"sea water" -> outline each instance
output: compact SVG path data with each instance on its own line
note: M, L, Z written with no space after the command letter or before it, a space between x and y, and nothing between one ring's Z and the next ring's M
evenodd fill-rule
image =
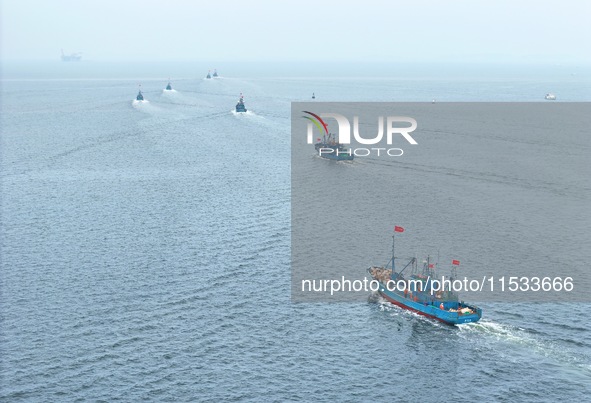
M366 304L298 304L290 302L290 101L309 100L313 91L318 101L535 101L552 91L560 101L591 101L591 82L588 71L559 67L535 71L490 68L479 72L437 68L399 71L384 67L343 72L334 78L326 68L317 76L309 66L300 76L295 66L278 69L219 69L222 78L207 80L187 66L171 82L176 92L163 92L171 71L157 72L159 66L95 68L82 63L79 72L75 64L59 65L6 69L1 97L1 275L0 279L1 397L5 401L116 400L186 401L211 400L269 400L512 401L584 400L591 390L591 340L588 304L486 304L481 322L454 328L403 311L370 294ZM250 114L232 113L241 91ZM554 225L552 235L558 240L568 227ZM139 82L147 102L134 102ZM588 183L589 170L580 173L579 183ZM589 188L573 197L589 199ZM425 180L438 180L435 172ZM579 145L589 151L589 142Z

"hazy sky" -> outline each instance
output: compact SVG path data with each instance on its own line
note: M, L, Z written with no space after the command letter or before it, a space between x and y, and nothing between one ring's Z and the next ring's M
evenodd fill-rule
M67 52L83 52L84 60L239 61L357 61L372 62L415 61L504 62L591 63L591 0L446 0L364 1L256 0L227 1L163 0L1 0L1 56L3 60L56 59L62 47Z

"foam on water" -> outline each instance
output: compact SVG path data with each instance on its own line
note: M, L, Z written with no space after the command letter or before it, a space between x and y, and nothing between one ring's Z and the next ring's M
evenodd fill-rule
M575 370L580 375L591 378L591 366L588 355L579 355L564 346L560 346L554 342L542 339L523 328L486 319L482 319L478 322L451 326L445 325L438 321L399 307L390 303L378 294L373 294L368 301L377 303L380 311L387 312L393 317L397 317L415 320L430 324L435 328L441 328L455 331L464 342L477 344L494 342L504 344L506 348L525 349L534 354L548 359L555 365L561 366L568 370Z
M241 117L255 117L260 119L264 119L264 117L258 115L254 112L250 110L248 110L245 112L238 112L234 109L230 111L234 116Z
M148 100L144 99L145 100L139 100L135 99L132 101L132 105L135 107L139 108L143 106L144 105L148 105L150 102Z

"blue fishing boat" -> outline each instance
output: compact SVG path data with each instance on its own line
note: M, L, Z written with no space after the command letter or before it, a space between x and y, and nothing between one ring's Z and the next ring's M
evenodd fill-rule
M212 78L210 73L212 72L208 71L206 78L207 79L211 79Z
M217 74L217 69L214 69L213 77L215 78L219 77L218 72Z
M324 135L322 139L318 139L318 143L315 143L315 148L319 156L323 158L337 161L354 160L354 155L351 149L346 148L343 144L339 143L337 135L330 133L328 135Z
M144 101L144 97L140 89L136 97L137 102L138 101Z
M383 267L369 267L368 272L379 284L379 294L388 301L393 304L421 315L438 320L449 325L477 322L482 316L482 310L477 306L460 301L457 294L452 291L432 291L436 265L427 258L423 263L422 269L419 269L416 258L412 258L398 273L396 269L394 251L395 232L404 232L404 228L396 226L393 237L392 252L392 259ZM452 283L457 276L456 268L460 261L452 260L452 273L449 279ZM410 269L405 278L403 272Z
M236 112L238 112L242 113L247 112L247 110L244 103L243 95L241 92L240 97L238 102L236 105Z
M172 87L170 81L169 81L165 89L168 91L171 91L172 89Z

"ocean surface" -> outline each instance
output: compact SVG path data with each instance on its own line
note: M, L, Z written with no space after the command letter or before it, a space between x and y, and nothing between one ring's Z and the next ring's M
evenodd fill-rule
M362 303L291 303L290 294L290 101L307 101L314 91L318 101L542 101L547 92L555 93L560 101L591 101L591 75L588 70L560 68L537 71L485 70L463 75L461 71L412 70L364 76L319 77L307 72L299 77L295 67L283 76L280 68L248 76L237 68L219 69L222 78L207 81L187 68L171 78L174 92L163 92L170 71L155 79L155 66L139 67L134 76L126 68L110 65L110 69L52 65L46 78L40 66L6 68L1 84L0 401L290 401L585 401L591 392L591 331L590 304L483 303L484 317L479 323L454 328L405 312L371 295ZM249 114L237 115L232 111L242 91ZM134 102L139 82L148 102ZM587 183L589 171L582 171L580 181ZM560 238L562 226L551 235ZM424 179L438 180L435 172ZM589 249L588 238L580 244Z

